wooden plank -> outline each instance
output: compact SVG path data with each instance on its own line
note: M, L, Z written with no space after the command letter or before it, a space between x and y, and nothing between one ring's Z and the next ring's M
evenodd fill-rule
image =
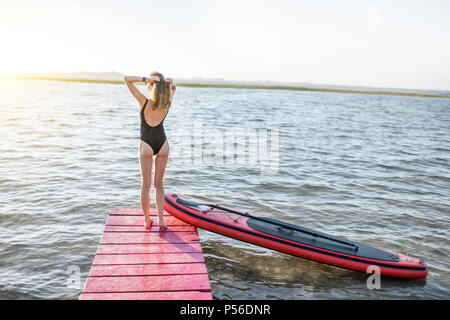
M139 244L162 243L188 243L194 241L199 241L198 233L194 232L160 232L156 233L150 232L145 233L104 233L101 239L100 244Z
M159 229L155 210L151 212L154 223L149 231L143 227L144 220L142 210L133 208L112 208L110 212L90 272L80 299L85 300L110 300L143 299L168 300L172 299L189 300L211 300L212 296L206 267L196 227L191 226L165 212L164 220L169 229L163 231Z
M110 215L107 220L106 225L111 226L115 225L118 226L142 226L144 223L144 217L138 216L126 216L114 215ZM164 223L168 226L184 226L189 225L184 222L172 216L164 217ZM157 219L153 217L154 221L153 224L157 225Z
M206 267L204 263L191 263L175 264L165 263L163 264L128 265L93 265L90 272L89 277L112 276L135 276L166 275L189 274L206 274L207 272Z
M105 228L104 232L160 232L159 226L154 224L153 224L150 229L146 229L143 225L137 226L122 226L110 225L106 225ZM196 231L196 227L188 225L180 225L178 226L169 226L167 227L167 231L187 231L194 232Z
M212 296L211 292L197 291L168 291L164 292L138 292L116 293L84 293L80 296L80 300L212 300Z
M99 245L97 249L97 254L128 254L161 253L173 253L196 252L202 253L200 242L193 242L191 243L170 243L144 244L132 244L110 245Z
M132 215L143 216L143 212L142 209L138 208L112 208L110 211L110 215ZM150 216L157 216L157 213L155 209L151 209L150 212ZM170 215L167 211L163 211L163 216L170 216Z
M204 258L202 253L197 253L161 253L153 254L132 254L110 255L96 255L93 262L93 265L108 264L145 264L168 263L185 263L200 262L204 262Z
M178 291L187 290L192 291L205 290L209 290L210 288L209 280L207 274L189 275L152 276L112 277L88 277L85 287L84 293L109 292L138 292L161 291Z

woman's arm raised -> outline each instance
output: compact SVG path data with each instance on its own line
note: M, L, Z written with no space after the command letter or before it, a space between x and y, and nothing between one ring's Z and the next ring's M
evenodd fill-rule
M173 79L171 78L165 78L165 82L170 84L170 88L171 88L174 93L176 89L176 86Z
M128 76L124 76L124 80L128 88L133 95L136 99L142 108L147 98L144 96L134 84L134 82L155 83L153 82L159 81L159 78L154 76L152 77L148 77Z

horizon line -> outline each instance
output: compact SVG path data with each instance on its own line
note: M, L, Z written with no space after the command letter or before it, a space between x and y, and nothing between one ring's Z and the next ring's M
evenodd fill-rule
M249 83L270 83L285 86L304 86L308 88L323 88L327 89L331 87L331 89L372 89L384 91L395 90L393 91L408 92L418 92L416 93L432 92L447 93L442 96L450 95L450 89L424 89L414 88L396 87L382 86L360 85L325 83L317 83L301 81L286 81L264 80L251 80L247 79L243 80L228 79L220 77L188 76L190 77L172 77L176 80L179 80L192 82L199 81L204 81L236 83L248 84ZM18 77L55 78L61 78L50 75L90 74L105 74L103 75L114 74L124 76L125 74L114 70L112 71L42 71L8 72L0 72L0 78L9 78L14 77ZM121 81L121 79L88 78L69 78L67 79L110 81L110 80Z
M334 93L364 94L381 95L419 97L430 98L442 98L449 99L450 95L450 91L440 90L384 88L357 86L333 85L325 85L309 84L313 86L307 86L307 83L301 83L287 82L282 82L259 80L230 80L220 79L221 83L217 83L207 82L207 78L203 78L206 82L195 82L195 78L174 78L181 80L192 80L185 82L177 82L177 86L182 87L205 88L219 88L242 89L284 90L297 91L329 92ZM105 79L60 78L56 77L34 76L5 76L0 73L0 79L35 80L40 80L89 83L123 84L123 80ZM48 74L79 73L86 73L103 74L112 72L47 72ZM251 84L251 82L258 83L271 82L271 85L257 84ZM449 93L449 95L428 93L433 92ZM209 78L211 80L218 81L218 78ZM45 72L31 72L34 73L47 73ZM367 90L362 90L357 88L364 88ZM122 73L114 72L122 75Z
M424 93L431 92L440 93L439 95L447 96L447 93L450 97L450 89L423 89L415 88L395 87L381 86L359 85L325 83L317 83L301 81L286 81L264 80L251 80L247 79L243 80L228 79L220 77L189 76L191 77L172 77L176 80L192 82L199 81L225 82L237 84L238 83L246 84L253 83L269 83L284 86L304 86L307 88L341 89L348 90L372 89L384 91L391 91ZM60 77L48 76L54 74L52 75L89 74L105 75L112 74L123 76L126 74L114 70L112 71L35 71L13 72L0 72L0 78L15 78L19 77L24 78L56 78L60 79ZM121 81L121 79L87 78L72 78L70 77L66 79L110 81Z

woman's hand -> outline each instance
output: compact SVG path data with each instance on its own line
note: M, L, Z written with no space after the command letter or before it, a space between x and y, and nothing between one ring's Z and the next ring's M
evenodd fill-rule
M145 77L146 83L148 83L153 84L153 83L161 81L160 80L158 76L151 76L146 78Z
M176 90L176 86L173 79L168 77L164 79L166 80L165 81L168 85L169 83L170 88L174 91Z

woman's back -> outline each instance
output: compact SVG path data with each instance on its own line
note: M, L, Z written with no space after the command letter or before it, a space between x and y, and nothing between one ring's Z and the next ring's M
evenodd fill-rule
M153 110L153 106L154 102L150 99L148 99L145 106L143 106L141 110L141 115L142 113L146 123L147 124L152 127L158 126L161 122L163 122L168 112L170 107L162 108L164 107L159 107L155 110ZM171 95L173 94L172 92Z

